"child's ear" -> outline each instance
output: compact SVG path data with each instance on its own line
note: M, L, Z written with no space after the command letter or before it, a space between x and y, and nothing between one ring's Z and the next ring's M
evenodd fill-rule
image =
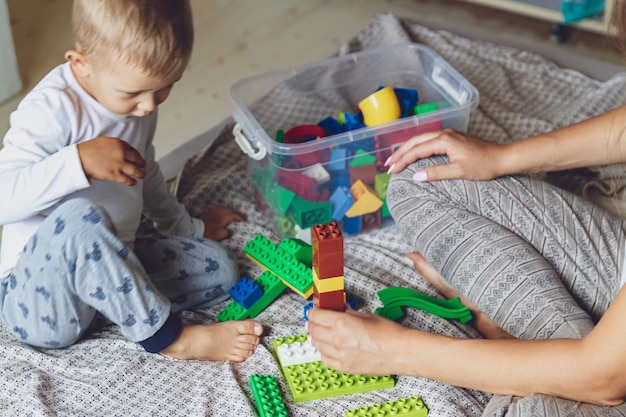
M65 53L65 60L69 61L75 74L81 77L88 77L91 72L91 67L84 54L78 51L74 50L70 50Z

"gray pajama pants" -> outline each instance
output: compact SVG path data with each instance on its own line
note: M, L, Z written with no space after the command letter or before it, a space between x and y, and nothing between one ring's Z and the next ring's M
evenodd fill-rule
M236 264L232 256L219 244L210 240L156 235L137 238L132 251L117 238L113 226L105 213L85 199L75 199L64 204L47 217L25 247L16 265L8 277L0 281L0 317L9 330L20 340L27 344L40 347L63 347L76 343L94 324L96 318L104 316L107 320L118 325L126 339L140 343L153 338L171 322L175 312L208 307L227 298L229 289L239 278ZM178 335L171 333L161 335L156 351L167 346Z
M561 337L582 337L590 331L606 310L618 291L624 254L626 223L585 200L545 182L525 176L505 177L489 181L473 181L457 180L414 183L411 177L417 171L434 163L444 163L448 158L441 156L418 161L391 179L387 193L387 202L398 227L414 246L452 285L505 330L520 339L541 339Z

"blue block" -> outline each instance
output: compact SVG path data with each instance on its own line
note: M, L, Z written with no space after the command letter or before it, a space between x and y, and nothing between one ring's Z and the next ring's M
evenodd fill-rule
M413 115L413 110L416 105L418 101L418 92L414 89L394 88L394 93L395 93L401 108L401 114L400 118L402 118Z
M344 186L338 186L335 190L330 197L329 201L330 201L332 209L332 219L339 221L343 218L345 214L350 208L354 203L354 199L350 192L348 188Z
M326 165L327 171L332 172L336 172L334 171L341 172L347 170L348 162L347 157L348 159L348 149L337 148L331 150L329 162Z
M253 281L246 277L242 277L229 291L229 293L233 299L236 302L246 309L248 309L258 301L263 295L263 291L260 286Z
M323 128L325 132L325 136L329 136L341 133L344 131L344 127L334 118L330 116L320 121L317 125Z
M349 189L351 186L350 177L348 172L346 171L347 172L341 174L335 173L331 176L331 178L330 185L332 190L335 190L340 187L345 187Z
M354 217L344 217L342 231L348 234L356 234L360 232L361 230L361 216L358 216Z

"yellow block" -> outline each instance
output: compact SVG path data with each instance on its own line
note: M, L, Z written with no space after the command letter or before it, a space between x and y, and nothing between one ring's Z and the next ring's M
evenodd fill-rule
M383 203L373 190L360 180L359 180L354 183L350 189L350 192L354 198L355 202L345 214L348 217L355 217L374 212L382 207Z
M344 290L344 276L340 276L331 278L319 279L316 272L314 268L312 270L313 280L313 284L318 293L322 293L341 290Z

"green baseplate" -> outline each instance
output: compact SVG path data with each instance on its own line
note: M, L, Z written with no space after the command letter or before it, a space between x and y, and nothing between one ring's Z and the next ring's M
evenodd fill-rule
M395 382L392 376L377 376L353 375L336 371L329 368L320 361L287 366L281 366L283 375L288 384L294 402L300 402L371 391L385 389L394 387ZM303 342L307 340L306 334L284 338L278 338L273 341L275 351L280 344L288 343Z

